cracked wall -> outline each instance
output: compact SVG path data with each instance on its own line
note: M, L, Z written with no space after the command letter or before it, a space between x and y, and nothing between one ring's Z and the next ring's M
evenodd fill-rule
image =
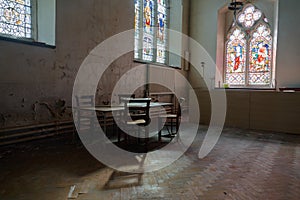
M58 120L71 119L72 116L70 108L73 83L77 72L84 59L94 47L109 37L120 32L133 28L134 20L134 0L64 0L62 1L57 1L56 9L56 48L54 49L0 40L0 89L1 93L0 104L0 128L22 125L41 123ZM103 102L111 93L112 86L114 85L120 76L137 64L133 62L133 54L128 54L123 57L121 61L114 62L100 81L97 93L97 102ZM142 90L137 92L142 94ZM142 75L140 78L145 79Z

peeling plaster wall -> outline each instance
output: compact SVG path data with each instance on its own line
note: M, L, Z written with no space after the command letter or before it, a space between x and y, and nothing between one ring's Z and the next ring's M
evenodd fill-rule
M13 126L39 123L57 120L71 119L72 115L67 107L71 105L71 99L73 83L77 72L84 59L93 48L109 37L120 32L133 28L134 12L134 0L58 0L56 11L56 48L54 49L23 44L0 40L0 89L1 93L0 104L0 127L9 127ZM106 75L100 82L97 94L98 97L97 102L102 102L105 95L111 93L111 88L120 76L137 64L133 62L133 54L128 54L122 58L122 63L121 61L113 63ZM184 25L185 32L188 27ZM145 79L144 75L139 78Z

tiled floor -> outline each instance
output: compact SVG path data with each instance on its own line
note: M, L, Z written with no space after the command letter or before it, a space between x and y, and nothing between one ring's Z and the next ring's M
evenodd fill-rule
M67 199L71 187L75 186L72 196L76 199L80 200L139 199L182 199L186 200L197 199L250 199L283 199L300 199L300 135L294 135L226 128L217 144L211 153L203 159L199 159L197 155L205 133L205 127L201 127L194 143L182 157L166 168L155 172L143 174L128 174L115 171L103 165L93 158L82 146L68 142L67 138L54 139L13 146L0 149L0 200L62 200Z

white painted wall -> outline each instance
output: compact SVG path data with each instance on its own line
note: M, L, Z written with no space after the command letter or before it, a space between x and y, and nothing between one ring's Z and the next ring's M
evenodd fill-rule
M276 67L276 77L277 87L282 87L289 86L300 87L300 66L299 68L300 42L299 38L300 32L300 28L298 20L300 1L296 0L280 0L278 10L279 14L278 31ZM190 27L190 36L200 43L204 47L214 60L216 60L217 36L217 22L218 10L229 2L228 0L191 0ZM267 5L272 4L273 0L256 0L254 4L262 8L266 15L273 16L271 15L276 11ZM276 20L273 17L269 17L270 23L274 28ZM191 52L191 57L196 57L199 55L196 55Z
M300 87L300 41L300 32L299 19L300 5L300 1L296 0L281 0L279 3L279 22L278 41L277 64L277 80L278 86L282 87L287 86L296 87Z

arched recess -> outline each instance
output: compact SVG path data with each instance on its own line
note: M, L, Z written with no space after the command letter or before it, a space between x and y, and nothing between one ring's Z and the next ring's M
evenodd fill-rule
M278 27L278 4L279 0L269 0L245 1L241 0L244 4L243 12L244 11L245 5L249 2L262 11L260 18L258 11L256 14L257 21L255 21L253 25L245 20L244 26L240 23L234 23L237 21L234 20L233 11L228 9L228 4L226 4L218 10L217 36L216 59L216 64L215 87L221 87L229 85L230 87L245 88L275 88L276 84L275 68L276 64L277 33ZM255 30L254 29L258 28L262 24L266 25L269 29L271 34L271 43L268 47L271 53L269 59L270 74L268 75L270 79L268 85L264 84L254 84L249 80L250 76L254 77L255 76L254 72L250 73L250 60L251 54L250 45L252 37L251 34L254 34ZM245 84L234 84L232 85L227 83L229 79L226 75L226 70L229 69L225 66L228 62L228 57L226 53L228 48L228 38L232 31L238 24L241 29L246 32L247 46L246 51L246 64L245 71L246 69L245 78ZM242 18L246 16L241 16L242 10L238 13L236 18L240 17ZM254 28L247 30L247 24ZM240 75L239 79L243 78Z

